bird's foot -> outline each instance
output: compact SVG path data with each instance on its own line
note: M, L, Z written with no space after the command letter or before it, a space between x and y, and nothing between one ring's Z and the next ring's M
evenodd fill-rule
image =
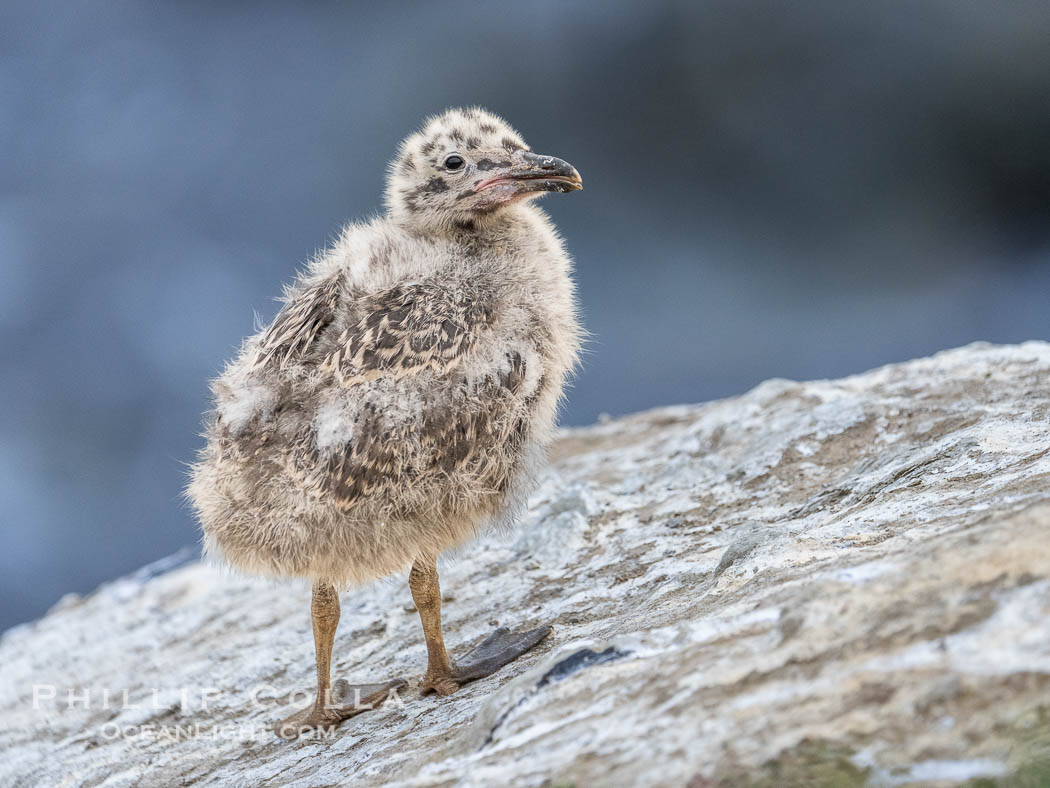
M330 732L344 720L374 708L384 702L391 692L403 687L407 682L402 679L396 679L382 684L352 685L342 679L333 683L328 704L318 701L278 722L273 729L279 737L290 740L315 730Z
M543 626L535 629L521 632L512 632L504 627L498 628L463 658L447 669L441 670L428 669L420 686L421 694L433 692L441 696L451 695L465 683L489 676L505 665L516 659L542 641L551 631L551 626Z

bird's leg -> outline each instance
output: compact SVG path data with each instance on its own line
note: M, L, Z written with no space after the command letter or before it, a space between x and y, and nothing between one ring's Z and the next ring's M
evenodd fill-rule
M410 569L409 586L420 617L428 652L428 667L421 686L423 692L434 691L441 695L449 695L460 686L454 677L453 667L444 645L441 623L441 595L436 565L433 561L417 560Z
M315 729L330 730L347 718L372 708L383 701L390 691L404 685L404 680L395 680L382 684L350 685L344 680L337 680L333 686L330 679L331 657L335 634L340 616L338 593L332 584L318 582L313 585L311 612L315 648L317 683L316 699L312 705L278 722L274 731L282 738L293 739L302 734Z
M549 625L522 632L512 632L504 627L498 628L459 661L453 663L446 652L441 625L441 595L436 564L433 559L420 558L414 563L409 576L410 589L420 617L428 650L428 666L420 688L423 694L433 691L442 696L453 694L463 683L489 676L533 647L551 632Z

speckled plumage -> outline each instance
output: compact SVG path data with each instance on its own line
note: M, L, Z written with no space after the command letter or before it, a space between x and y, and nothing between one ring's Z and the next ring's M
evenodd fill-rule
M539 192L499 198L502 185L478 188L490 168L507 168L530 153L518 134L502 120L480 109L448 110L406 140L389 168L386 216L346 227L336 243L307 266L285 293L284 306L270 326L249 339L213 385L215 407L205 426L207 443L193 469L188 494L200 518L207 551L250 573L302 576L341 587L387 575L464 542L488 524L512 521L551 439L563 385L576 360L580 338L567 252L545 213L527 199ZM450 173L441 165L450 150L463 151L469 160L462 173Z

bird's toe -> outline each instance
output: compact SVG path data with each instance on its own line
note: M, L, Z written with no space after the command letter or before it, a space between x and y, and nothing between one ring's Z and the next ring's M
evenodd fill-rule
M274 730L279 737L291 740L315 731L330 732L343 721L358 714L377 708L387 701L389 697L408 682L402 679L397 679L383 683L360 685L352 685L341 679L332 684L329 704L322 704L318 702L287 717L276 724Z
M420 689L421 694L425 695L431 692L443 697L450 695L457 691L461 683L450 675L432 675L428 673L421 682Z

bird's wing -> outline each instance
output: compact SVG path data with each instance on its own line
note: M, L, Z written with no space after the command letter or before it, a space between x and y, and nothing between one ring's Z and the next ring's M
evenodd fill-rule
M342 284L323 281L301 289L289 301L264 336L256 363L271 365L303 364L332 375L332 381L345 390L382 378L390 382L403 381L406 400L417 403L417 413L398 415L382 407L362 408L355 419L351 438L338 448L310 449L316 461L325 468L321 483L341 505L349 507L368 497L401 501L405 507L422 506L446 488L454 475L458 484L491 491L507 483L509 464L528 434L524 410L530 398L525 389L526 363L520 351L509 347L502 362L466 383L465 362L493 321L494 303L477 285L465 284L452 288L432 282L408 283L356 298L348 297ZM362 388L363 404L372 400Z
M342 385L349 386L384 376L403 377L427 370L440 375L453 369L475 346L482 331L491 323L491 302L473 287L453 289L426 282L407 283L355 298L348 296L340 275L334 275L303 287L292 295L262 337L255 359L256 366L307 364L334 375ZM338 336L326 336L341 312L340 323L346 326Z
M323 360L321 369L331 371L345 387L386 375L400 378L428 371L440 376L451 371L474 349L481 333L491 322L492 312L488 300L472 288L452 290L429 283L411 283L393 287L357 300L351 319Z
M307 285L298 292L289 292L285 304L269 327L264 333L255 358L255 366L263 366L274 362L282 368L292 361L303 359L320 334L332 323L340 300L343 296L342 277L335 275Z

